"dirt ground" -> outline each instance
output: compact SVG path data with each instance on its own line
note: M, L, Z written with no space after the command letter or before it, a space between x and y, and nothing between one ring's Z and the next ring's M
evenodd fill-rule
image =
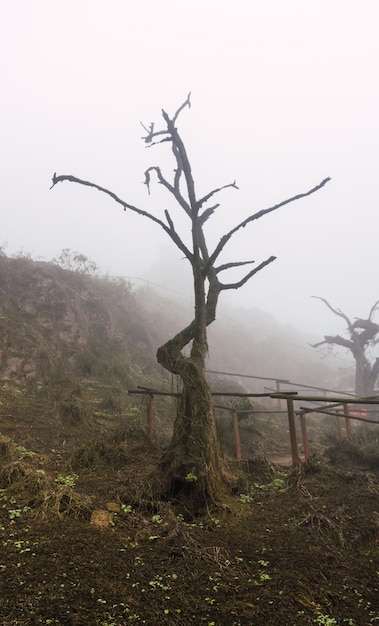
M130 441L121 428L111 436L92 426L68 427L46 420L39 422L25 417L2 419L0 445L0 623L4 626L19 626L39 624L123 626L131 623L221 626L260 625L300 626L313 624L366 626L379 623L379 474L353 462L343 444L334 455L321 456L298 468L275 465L259 458L239 462L225 459L232 481L233 493L223 508L196 519L188 518L186 511L159 499L155 492L154 469L161 451L140 440Z

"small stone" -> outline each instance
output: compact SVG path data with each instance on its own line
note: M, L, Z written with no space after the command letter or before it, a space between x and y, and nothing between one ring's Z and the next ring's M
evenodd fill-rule
M106 528L111 525L112 517L112 513L106 510L100 509L96 509L91 513L90 523L99 527Z
M121 510L120 506L115 502L108 502L106 505L106 507L107 511L119 513Z

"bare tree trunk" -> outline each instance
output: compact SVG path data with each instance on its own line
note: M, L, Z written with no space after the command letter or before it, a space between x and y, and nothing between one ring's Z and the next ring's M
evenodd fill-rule
M168 496L176 499L185 501L187 507L193 512L200 510L211 503L219 504L225 494L223 487L223 478L219 454L219 446L216 433L215 417L211 393L201 367L189 356L182 371L183 391L179 399L173 434L171 441L161 460L161 466Z
M205 360L207 353L207 325L214 320L219 291L217 278L210 283L207 302L205 298L204 283L200 265L194 265L195 317L191 324L161 347L157 353L157 359L164 368L181 377L183 388L178 404L172 439L161 460L161 467L163 471L163 478L168 497L185 501L187 509L192 513L198 511L212 503L217 505L225 496L225 490L217 437L215 416L212 397L205 373ZM181 351L192 341L191 356L184 356Z
M356 391L356 395L368 397L375 395L375 387L379 372L379 358L377 358L373 364L370 364L365 356L360 355L356 357L356 373L355 377Z

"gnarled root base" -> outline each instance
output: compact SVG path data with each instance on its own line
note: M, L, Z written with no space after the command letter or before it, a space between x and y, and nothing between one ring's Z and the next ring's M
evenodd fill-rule
M182 505L190 516L195 516L224 506L229 494L226 479L217 453L211 460L211 464L199 459L184 460L177 451L170 447L163 456L160 463L162 484L164 491L162 495L164 498Z

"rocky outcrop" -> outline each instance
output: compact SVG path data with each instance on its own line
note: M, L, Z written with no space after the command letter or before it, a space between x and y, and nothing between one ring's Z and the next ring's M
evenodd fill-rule
M154 350L151 339L146 329L148 325L135 297L125 283L98 278L66 270L52 263L33 261L27 258L10 258L0 254L0 377L24 381L30 378L51 379L73 375L117 378L127 380L132 374L136 349L144 348L138 358L139 368L143 362L155 363Z

